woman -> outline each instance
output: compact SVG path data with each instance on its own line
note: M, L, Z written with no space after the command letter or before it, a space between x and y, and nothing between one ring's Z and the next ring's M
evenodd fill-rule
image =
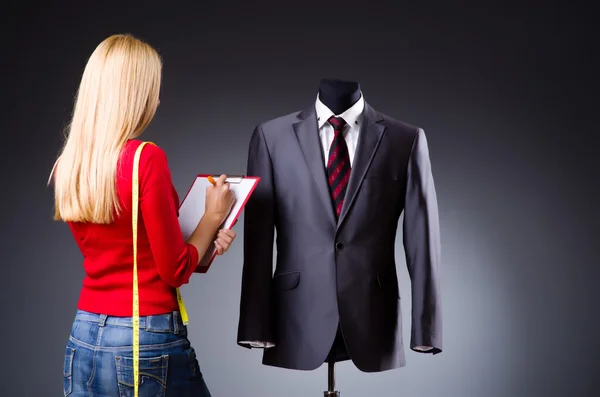
M55 189L55 219L67 222L84 257L85 278L66 351L64 365L64 396L133 396L132 339L133 263L132 220L132 175L134 154L141 141L136 140L152 120L158 105L162 66L160 57L150 45L128 35L116 35L108 38L99 45L88 60L78 92L67 140L51 174ZM183 240L177 217L179 199L172 183L165 153L158 146L148 144L142 149L139 165L139 211L137 252L140 311L139 397L176 396L210 396L179 313L176 288L187 283L207 250L215 244L219 255L225 253L236 236L232 230L217 230L230 211L235 199L223 175L207 190L205 214L187 242Z

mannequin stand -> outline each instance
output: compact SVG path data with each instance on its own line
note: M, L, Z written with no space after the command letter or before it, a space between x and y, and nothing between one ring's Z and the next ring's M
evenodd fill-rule
M340 397L340 393L341 392L333 390L335 389L335 376L334 369L335 361L333 360L329 360L328 363L328 391L324 391L324 397Z

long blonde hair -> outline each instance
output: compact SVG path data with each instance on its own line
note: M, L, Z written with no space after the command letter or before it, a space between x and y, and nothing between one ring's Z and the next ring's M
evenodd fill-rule
M68 128L66 141L50 175L49 183L53 178L55 191L55 220L104 224L111 223L120 212L120 208L116 187L118 163L121 151L128 140L138 137L150 123L155 114L159 101L162 67L162 61L156 50L149 45L129 35L112 35L98 45L87 62L77 94L72 120Z

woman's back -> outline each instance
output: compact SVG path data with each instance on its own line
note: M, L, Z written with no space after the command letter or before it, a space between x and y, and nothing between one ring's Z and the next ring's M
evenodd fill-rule
M188 338L184 307L179 305L176 288L186 283L199 265L199 257L215 246L219 255L227 251L236 236L232 230L219 230L236 199L223 174L206 192L205 211L193 233L184 241L178 220L178 196L173 186L166 156L163 150L152 144L141 146L140 136L152 120L159 104L162 62L158 53L150 45L129 35L113 35L101 42L89 58L83 73L65 143L54 165L49 180L54 186L55 220L67 222L84 257L83 263L86 275L64 356L64 394L72 397L137 395L143 396L211 397ZM133 257L132 192L134 160L139 162L138 172L137 261L139 312L133 313Z
M138 269L140 304L140 315L145 316L172 312L178 310L175 288L187 283L198 262L198 253L194 246L183 242L177 219L178 195L172 184L166 156L163 150L154 145L146 145L140 157L139 174L140 190L139 194L140 210L138 226ZM132 316L133 255L132 216L132 175L134 154L141 141L129 139L122 150L117 168L117 193L120 205L120 211L111 224L68 222L84 258L85 277L78 306L79 310L116 316Z

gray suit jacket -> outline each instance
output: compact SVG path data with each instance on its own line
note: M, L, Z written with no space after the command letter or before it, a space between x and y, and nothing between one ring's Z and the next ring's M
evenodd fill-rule
M365 104L362 127L347 192L340 217L336 222L329 193L314 107L266 122L256 127L250 141L247 174L262 178L245 208L244 235L244 256L238 336L238 344L242 341L268 341L276 345L264 351L263 364L299 370L314 370L324 362L333 342L339 321L349 354L357 368L365 372L382 371L405 366L400 298L395 261L395 239L400 216L404 209L404 246L412 287L412 321L410 347L433 346L431 353L441 353L441 314L439 284L440 248L438 210L426 138L423 130L385 116ZM276 229L276 267L273 275L273 248Z

